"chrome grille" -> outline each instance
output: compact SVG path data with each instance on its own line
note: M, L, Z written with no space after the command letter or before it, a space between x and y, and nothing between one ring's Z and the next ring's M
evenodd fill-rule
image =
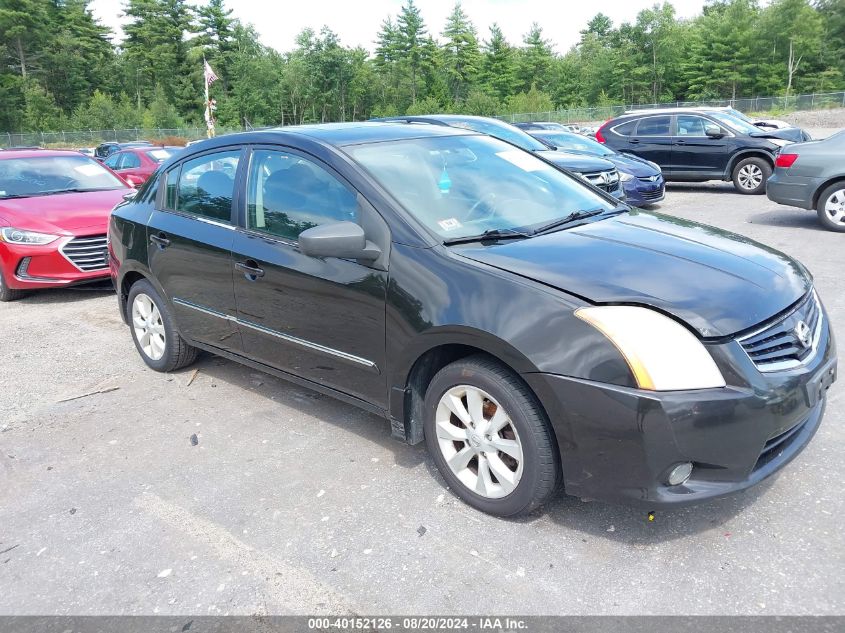
M586 173L582 173L583 178L595 186L606 191L612 191L616 189L619 181L619 176L618 171L614 170Z
M107 239L106 235L93 235L95 236L75 237L61 248L62 254L75 266L80 270L86 272L108 269L108 260Z
M813 356L817 348L823 325L823 313L816 293L813 291L802 303L785 317L776 322L739 339L740 344L760 371L769 372L793 368L801 365ZM800 334L803 329L805 333L803 340Z
M652 191L645 191L639 192L643 199L650 200L654 200L662 198L665 194L663 186Z

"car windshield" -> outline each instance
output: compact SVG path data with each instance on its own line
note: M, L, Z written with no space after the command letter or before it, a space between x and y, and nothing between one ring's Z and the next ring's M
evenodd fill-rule
M572 151L588 153L592 155L603 156L611 156L616 154L615 151L593 140L578 134L560 131L533 131L533 135L565 151Z
M724 112L714 112L716 111L707 113L711 116L727 127L736 132L747 134L757 133L761 131L751 124L739 119Z
M408 211L433 232L445 240L479 235L487 231L531 231L580 211L611 211L615 205L574 178L563 173L537 157L492 137L471 135L414 139L349 146L345 150L381 183Z
M70 156L66 155L0 159L0 198L17 198L50 195L73 191L95 191L125 188L124 183L94 160L83 155Z
M146 154L150 159L158 163L162 163L175 153L172 150L163 148L147 151Z
M479 118L480 119L448 119L444 121L451 126L486 134L505 141L528 151L544 151L549 150L546 146L526 132L514 126L495 120Z

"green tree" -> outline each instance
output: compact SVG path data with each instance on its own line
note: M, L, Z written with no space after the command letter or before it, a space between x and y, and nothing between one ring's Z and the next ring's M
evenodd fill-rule
M124 27L126 37L123 43L123 58L134 76L127 78L133 87L138 104L148 103L159 96L155 93L160 86L168 102L176 105L184 112L195 111L199 113L203 100L201 86L197 84L197 71L190 66L188 59L188 47L186 36L191 28L192 15L185 0L128 0L124 11L128 21Z
M524 45L519 51L517 66L517 81L518 89L525 91L529 90L533 86L546 87L549 82L549 77L554 57L550 41L544 38L542 28L535 21L522 41Z
M417 100L418 82L421 68L426 61L427 57L425 45L427 30L419 9L412 0L407 0L407 4L403 5L397 20L398 41L401 63L408 69L411 101L413 104Z
M62 127L63 119L62 113L56 104L52 94L35 81L30 79L25 82L23 91L25 107L23 115L23 128L30 131L56 131Z
M463 101L476 81L480 70L481 60L477 37L476 30L458 1L448 19L442 35L445 41L443 48L443 68L448 80L451 97L457 103Z
M490 26L490 39L484 42L484 53L482 61L481 81L500 101L514 93L517 84L516 69L516 56L514 48L508 43L500 27L495 23Z

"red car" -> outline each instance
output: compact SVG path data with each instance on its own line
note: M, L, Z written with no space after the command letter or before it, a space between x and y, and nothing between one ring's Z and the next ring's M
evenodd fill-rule
M118 174L131 186L137 187L144 183L155 171L160 164L182 148L178 147L161 147L147 146L145 147L136 147L124 149L111 155L103 161L105 165Z
M95 160L73 151L29 150L0 152L0 302L19 298L24 290L56 287L108 278L107 225L110 212L131 189L117 176Z

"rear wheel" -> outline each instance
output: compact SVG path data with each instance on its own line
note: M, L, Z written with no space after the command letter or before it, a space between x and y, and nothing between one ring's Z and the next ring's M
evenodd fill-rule
M7 302L16 300L25 295L25 291L9 288L4 279L2 272L0 272L0 302Z
M187 343L178 332L168 306L149 281L141 280L131 286L128 297L127 306L130 328L135 345L145 363L154 370L162 372L172 371L189 365L195 361L198 350Z
M845 182L837 182L824 189L818 198L817 211L820 222L826 229L838 232L845 232Z
M428 388L425 399L425 436L428 449L441 473L453 490L470 505L484 512L499 516L513 516L530 512L545 502L557 487L561 472L559 455L549 421L537 398L522 380L507 368L488 357L479 354L448 365L435 375Z
M761 194L765 192L766 182L772 173L772 167L765 159L757 157L749 157L738 162L733 169L732 179L735 187L740 193L747 194Z

